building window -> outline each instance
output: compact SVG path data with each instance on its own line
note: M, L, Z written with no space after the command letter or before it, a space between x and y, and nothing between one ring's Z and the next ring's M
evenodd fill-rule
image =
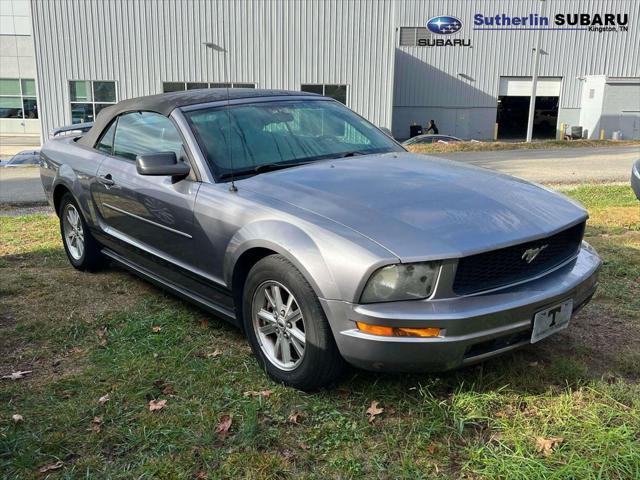
M116 83L112 81L70 81L71 119L72 124L88 122L93 122L101 109L117 103L116 87Z
M334 99L346 105L347 103L347 85L319 84L302 84L301 87L301 91L310 93L314 93L329 97Z
M400 27L399 38L399 46L427 46L426 40L431 38L431 33L424 27Z
M196 89L213 88L247 88L256 89L256 83L241 83L237 82L227 83L217 83L213 82L209 83L205 82L163 82L163 93Z
M29 119L38 119L38 110L35 80L31 79L0 79L0 118Z

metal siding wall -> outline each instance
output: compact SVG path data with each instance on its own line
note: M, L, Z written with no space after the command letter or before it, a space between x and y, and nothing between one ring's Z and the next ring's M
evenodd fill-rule
M298 1L278 0L251 1L247 0L156 0L62 0L58 1L32 0L34 33L44 137L56 126L71 123L68 80L113 80L117 82L118 99L161 93L163 81L225 81L225 57L204 47L201 42L210 41L224 46L229 50L230 80L240 82L254 82L261 88L299 89L301 83L332 83L349 85L349 106L376 124L391 127L394 41L393 0L302 0Z
M560 102L560 108L576 108L580 107L581 81L575 77L602 74L627 77L640 75L640 30L637 23L640 18L640 2L633 0L521 0L502 1L496 0L459 1L453 0L433 2L421 0L397 0L394 26L423 26L429 18L439 15L454 15L463 21L463 30L451 38L472 38L472 48L460 47L397 47L394 106L496 107L500 76L530 76L532 50L535 40L534 32L494 31L473 31L473 16L477 13L488 15L505 14L522 16L545 9L552 23L556 13L601 13L612 12L629 14L629 32L541 31L541 49L549 53L541 58L539 74L543 76L563 76L563 81ZM473 81L461 79L458 73L464 73L473 77Z

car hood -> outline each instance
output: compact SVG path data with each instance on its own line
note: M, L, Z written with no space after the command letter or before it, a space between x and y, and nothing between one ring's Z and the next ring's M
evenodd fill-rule
M246 188L309 211L355 230L384 247L403 261L454 258L503 247L546 236L585 220L588 213L576 203L544 188L513 177L457 162L409 153L392 153L323 161L257 175L242 181Z

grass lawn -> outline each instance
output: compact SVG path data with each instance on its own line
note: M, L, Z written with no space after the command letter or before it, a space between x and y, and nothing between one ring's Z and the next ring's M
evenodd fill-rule
M335 389L309 395L272 383L258 368L245 341L236 329L114 267L93 275L72 270L64 257L55 216L0 217L0 377L16 371L32 371L21 379L0 379L0 478L319 478L391 478L638 479L640 470L640 207L628 186L581 186L565 192L587 205L591 214L586 238L604 257L600 288L595 300L574 319L569 329L538 344L477 366L446 374L384 375L353 370ZM376 400L384 410L370 422L365 411ZM165 407L151 412L148 405L157 405Z
M604 140L579 140L571 141L549 140L544 141L524 142L516 142L488 141L478 142L466 141L450 143L438 143L408 146L407 149L412 152L428 154L428 153L443 152L484 151L509 150L540 149L576 148L589 147L610 147L633 146L640 147L640 141L634 140L622 140L618 141Z

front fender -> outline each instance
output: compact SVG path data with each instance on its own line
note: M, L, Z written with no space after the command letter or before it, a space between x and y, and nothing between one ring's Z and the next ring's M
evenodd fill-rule
M248 224L236 232L229 243L225 253L224 268L224 277L227 285L231 285L234 268L239 258L247 251L254 248L265 248L273 251L283 256L295 266L305 277L320 298L340 298L340 289L330 269L327 265L321 250L314 240L304 231L298 227L283 221L274 219L265 219Z

